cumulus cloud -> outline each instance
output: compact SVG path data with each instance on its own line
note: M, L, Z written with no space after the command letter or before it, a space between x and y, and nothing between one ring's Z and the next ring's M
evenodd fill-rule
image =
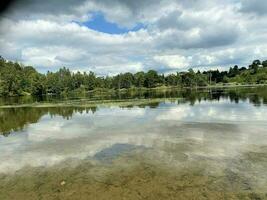
M184 56L176 55L156 55L155 57L154 55L154 60L164 65L166 65L172 68L184 68L184 67L189 65L189 63L188 63L186 58Z
M36 1L28 0L14 2L8 11L2 14L0 20L0 54L8 59L18 61L28 65L33 65L43 72L50 70L55 70L62 66L68 67L72 70L94 71L99 75L115 74L120 72L146 70L153 68L162 72L185 70L191 67L204 67L223 68L233 64L247 65L254 59L267 59L266 52L267 46L266 42L267 17L261 9L265 10L267 4L263 1L251 1L229 0L224 1L198 0L161 0L156 3L151 0L141 0L133 1L118 0L110 1L106 0L50 1ZM102 14L107 22L111 22L126 29L125 33L115 34L104 33L96 29L90 29L84 22L94 23L93 15L97 12ZM144 25L139 30L129 31L138 24Z
M253 13L257 15L266 15L267 13L266 14L267 6L267 2L264 0L243 0L241 5L241 9L239 9L243 12L248 13Z
M15 20L24 19L49 19L53 20L58 19L58 20L75 19L82 19L86 20L87 18L87 14L80 12L80 9L85 6L86 0L70 0L66 1L62 0L55 1L47 0L49 1L35 0L27 0L19 1L14 0L9 7L9 8L6 12L2 14L2 17L7 17Z

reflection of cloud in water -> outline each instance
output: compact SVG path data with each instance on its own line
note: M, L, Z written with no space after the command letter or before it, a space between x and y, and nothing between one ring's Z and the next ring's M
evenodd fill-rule
M148 109L136 108L130 109L110 108L102 108L95 114L89 113L75 114L71 120L65 120L58 116L51 119L45 115L38 123L30 125L25 131L17 134L13 134L6 138L0 138L0 149L1 153L0 158L6 162L0 162L0 172L4 172L16 170L28 165L33 166L50 166L70 158L84 159L90 157L92 158L105 150L107 151L118 144L122 144L136 146L141 146L148 149L148 155L160 161L165 161L171 163L184 162L188 159L194 159L202 157L213 159L224 159L236 157L255 146L266 145L267 138L266 129L266 125L262 124L254 125L250 123L245 123L239 124L238 120L243 122L252 120L254 122L265 120L266 107L257 108L246 103L236 104L230 104L226 101L223 103L202 103L191 106L187 104L179 105L168 103L164 105L160 105L157 109ZM228 122L234 119L233 123Z
M144 114L144 109L137 108L133 109L119 109L109 108L111 109L104 108L99 112L95 114L89 113L84 112L80 114L76 114L74 120L65 120L60 117L55 117L51 119L47 116L43 117L40 123L34 124L29 127L27 131L28 133L28 139L34 141L40 141L50 139L65 139L78 138L88 134L95 131L102 126L111 128L114 127L114 118L119 119L116 121L116 126L127 123L133 118L142 117Z
M228 101L224 100L220 103L212 102L209 103L205 102L198 103L193 106L187 104L183 104L178 106L174 106L167 109L158 115L156 118L158 121L165 120L188 121L210 122L208 121L216 122L229 122L233 123L246 122L267 122L267 111L266 107L256 107L250 104L244 102L237 104L230 104Z

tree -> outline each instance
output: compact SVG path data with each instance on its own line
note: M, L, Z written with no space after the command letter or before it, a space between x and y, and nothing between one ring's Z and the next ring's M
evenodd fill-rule
M187 73L183 74L182 78L182 82L184 86L190 87L197 86L197 82L196 77L197 77L193 69L191 68L190 68Z
M104 87L110 89L112 88L112 84L113 78L108 76L106 76L106 78L104 80Z
M116 75L113 79L113 84L112 82L113 88L117 89L121 89L121 74Z
M179 80L175 74L168 74L170 75L166 76L165 81L166 79L166 84L170 86L177 86L179 84Z
M136 72L138 73L134 74L134 85L137 87L144 87L145 79L145 73L143 72Z
M262 66L265 67L267 67L267 60L266 60L262 62Z
M85 92L99 88L118 89L136 87L144 87L151 88L162 85L173 86L179 86L193 87L204 86L210 83L224 83L232 82L245 84L250 83L267 83L267 60L263 61L255 60L249 65L248 69L244 67L240 68L236 65L227 71L212 70L201 72L198 70L196 74L193 69L190 69L186 72L181 72L174 74L169 74L165 76L164 74L159 74L154 70L150 70L146 73L141 71L134 74L128 72L114 76L98 77L93 72L73 73L68 69L64 67L55 72L47 72L47 74L42 74L37 72L33 66L24 66L16 62L7 61L0 56L0 96L6 96L33 95L54 94L58 95L67 94L70 92Z
M73 75L74 83L75 90L76 89L80 87L82 86L80 85L84 85L84 78L82 74L78 71L78 72Z
M96 85L96 74L95 76L94 72L90 71L88 75L86 73L85 76L85 86L86 86L88 90L91 90L95 89Z
M149 88L151 88L156 87L156 86L158 82L159 77L158 76L157 72L154 70L149 70L145 75L145 86Z
M252 71L252 75L253 74L257 73L259 66L260 64L261 66L261 64L260 60L254 60L250 66L249 64L249 69L253 70Z
M124 88L128 89L128 88L132 87L132 86L134 82L134 77L129 71L128 73L122 74L121 77L121 87Z

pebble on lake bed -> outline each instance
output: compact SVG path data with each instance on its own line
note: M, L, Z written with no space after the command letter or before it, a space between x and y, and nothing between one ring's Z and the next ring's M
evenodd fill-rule
M59 184L62 186L63 186L67 183L64 181L63 181Z

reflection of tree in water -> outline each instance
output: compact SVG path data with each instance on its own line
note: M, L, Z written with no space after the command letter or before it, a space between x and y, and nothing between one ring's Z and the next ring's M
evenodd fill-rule
M256 106L260 106L262 102L262 100L259 96L255 94L256 95L251 95L249 99L250 103L252 103Z
M184 91L180 93L181 97L183 98L192 105L193 105L197 102L206 101L219 101L223 99L228 99L232 102L239 103L240 101L244 101L248 100L252 105L259 106L263 104L267 104L267 89L266 87L262 87L260 88L254 88L224 89L208 89L210 90L205 89L201 91L197 90L190 90Z
M52 117L57 116L62 116L63 118L68 120L71 119L74 113L78 113L82 114L84 112L88 113L90 112L95 113L97 111L97 107L85 107L87 108L81 107L55 107L51 108L48 108L50 109L46 112Z
M228 89L214 89L192 90L166 90L161 91L157 90L145 91L134 91L118 96L121 98L127 99L144 98L152 99L155 98L177 98L177 103L180 104L188 103L193 106L196 102L207 101L219 101L223 99L228 99L232 102L239 103L240 101L244 101L248 100L252 105L259 106L263 104L267 104L267 88L265 87L263 88L250 88ZM0 109L0 134L8 136L10 132L22 130L28 124L37 123L41 117L48 114L52 117L56 116L60 116L68 120L76 113L84 113L82 112L90 113L88 112L94 113L97 111L97 107L92 107L88 108L82 107L45 107L41 108L27 107L18 107L16 108L8 108ZM159 106L159 102L145 103L138 105L138 107L143 108L148 107L152 108L156 108ZM134 105L129 105L125 107L131 108L135 106ZM117 97L113 95L112 99L116 99Z
M10 131L16 131L20 130L26 125L29 123L35 123L39 120L41 116L42 116L47 112L43 109L27 108L8 108L6 109L1 109L0 114L0 132L4 134L2 135L8 135Z
M5 108L0 110L0 134L7 136L13 131L17 131L21 130L26 126L29 124L36 123L40 120L41 117L48 114L52 117L57 116L61 116L65 119L70 119L73 115L75 113L80 113L84 112L88 113L90 112L95 113L97 109L96 107L85 108L77 107L47 107L43 108L25 107L19 107L17 108Z

